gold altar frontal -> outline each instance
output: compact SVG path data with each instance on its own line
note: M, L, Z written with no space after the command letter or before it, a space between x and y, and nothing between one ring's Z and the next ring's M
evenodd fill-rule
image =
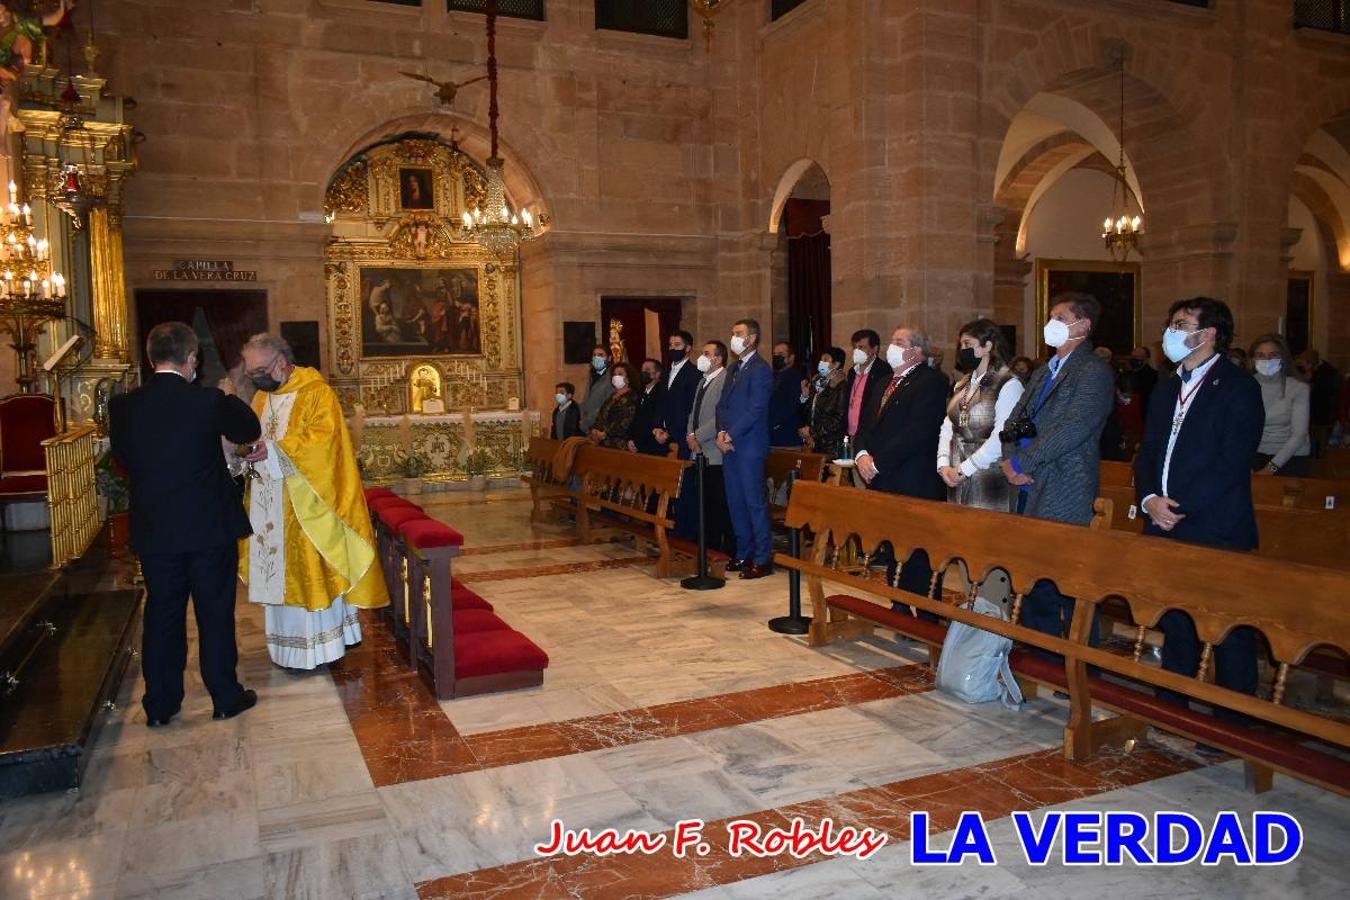
M485 474L491 478L514 478L524 470L524 452L530 437L538 428L537 413L487 410L429 415L369 416L360 424L353 423L353 431L358 433L359 458L365 482L376 484L388 484L405 478L402 463L406 447L426 460L428 468L421 479L432 484L462 481L468 477L466 459L470 449L477 449L485 455Z

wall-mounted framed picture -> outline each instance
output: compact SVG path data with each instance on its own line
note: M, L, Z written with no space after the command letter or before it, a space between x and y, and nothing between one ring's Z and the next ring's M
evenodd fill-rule
M361 358L394 358L435 354L482 355L478 269L471 267L424 268L381 266L360 269L361 324Z
M1092 338L1094 346L1109 348L1115 356L1127 356L1140 342L1141 331L1140 266L1138 262L1117 263L1097 260L1051 259L1037 258L1035 264L1038 334L1045 324L1053 298L1065 292L1082 292L1094 296L1102 307L1101 322L1095 323Z
M434 174L431 168L401 168L399 172L400 196L400 205L402 209L413 210L425 210L434 209Z
M1286 308L1284 326L1284 331L1291 352L1296 356L1304 352L1312 343L1315 311L1314 282L1315 272L1308 270L1291 270L1288 275Z
M595 321L565 321L563 325L564 331L564 365L590 364L593 349L597 346Z

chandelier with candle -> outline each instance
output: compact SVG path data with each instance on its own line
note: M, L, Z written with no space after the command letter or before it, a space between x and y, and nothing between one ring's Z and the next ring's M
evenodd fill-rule
M511 210L506 200L503 176L504 161L498 155L498 77L495 50L495 33L498 5L498 0L487 0L486 9L487 49L487 71L489 87L489 116L491 151L487 164L485 200L483 206L462 213L462 235L467 239L476 241L499 259L508 260L514 257L521 241L528 240L536 235L536 221L527 208L518 213Z
M22 392L31 392L36 376L35 352L37 339L49 321L66 317L66 284L63 274L52 272L49 242L44 238L39 240L33 233L32 209L25 203L20 205L17 185L11 181L8 186L9 201L0 216L0 283L0 331L10 334L18 359L17 381Z
M1119 107L1119 153L1114 179L1111 213L1104 221L1102 237L1108 251L1117 262L1125 262L1132 251L1137 251L1138 239L1143 227L1142 209L1137 202L1132 202L1133 196L1128 183L1125 159L1125 47L1119 47L1120 100Z

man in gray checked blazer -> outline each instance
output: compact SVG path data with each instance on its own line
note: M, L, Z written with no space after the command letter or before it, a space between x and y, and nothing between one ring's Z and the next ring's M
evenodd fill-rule
M1068 293L1055 296L1045 330L1045 340L1055 351L1048 364L1037 370L1007 422L1032 421L1036 434L1005 445L1003 473L1024 492L1018 507L1024 515L1085 526L1090 523L1099 484L1099 438L1114 403L1114 379L1109 365L1094 354L1089 335L1100 317L1100 303L1088 294ZM1023 624L1050 634L1065 634L1073 609L1073 600L1062 595L1047 581L1038 581L1024 599Z
M710 341L704 346L702 355L694 361L701 375L687 427L685 441L692 455L704 455L708 464L705 470L704 512L707 547L730 554L734 553L735 547L726 497L722 452L718 449L716 439L718 432L716 412L727 378L728 348L720 341ZM676 534L689 540L697 540L698 508L694 466L686 471L680 497L692 497L692 502L682 505L676 525Z

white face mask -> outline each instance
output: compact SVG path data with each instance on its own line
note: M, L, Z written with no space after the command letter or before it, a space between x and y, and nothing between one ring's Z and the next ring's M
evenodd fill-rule
M627 380L625 376L619 375L612 376L611 383L616 390L623 390L627 385Z
M902 369L908 351L894 344L890 344L887 349L887 363L897 372Z
M712 361L707 355L701 355L697 358L696 365L697 369L702 373L707 374L712 368Z
M745 339L737 335L733 335L729 343L732 353L738 356L742 355L745 351L746 347Z
M1070 340L1070 330L1068 325L1059 320L1051 319L1045 325L1043 331L1044 341L1049 347L1057 349L1061 347Z
M1176 331L1169 327L1163 332L1163 349L1166 356L1174 363L1179 363L1192 353L1197 347L1188 347L1187 343L1190 333Z
M860 367L865 365L868 361L868 356L866 352L860 349L854 348L852 358L854 365Z
M567 395L564 393L558 393L554 395L557 405L561 407L567 403L568 399Z
M831 363L823 361L818 364L818 371L821 377L827 377L831 372Z
M1258 374L1269 377L1279 375L1282 369L1282 360L1278 359L1263 359L1255 361L1255 368Z

